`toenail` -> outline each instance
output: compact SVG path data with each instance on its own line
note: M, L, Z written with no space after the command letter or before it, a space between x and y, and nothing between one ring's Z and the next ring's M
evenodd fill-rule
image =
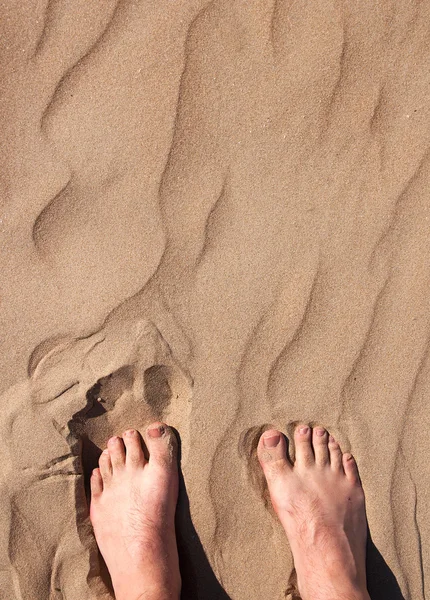
M161 438L165 431L165 427L164 426L160 426L156 428L149 429L148 432L149 437L154 438Z
M319 428L318 428L315 430L317 435L320 436L324 436L325 432L325 429Z
M273 448L277 446L279 444L280 440L280 434L276 434L276 435L265 437L263 439L263 443L265 447L269 448Z
M130 436L134 435L135 431L136 430L131 429L130 430L126 430L124 433L124 436Z
M333 443L337 442L336 441L335 438L331 435L329 437L329 441Z
M302 426L299 430L300 433L303 434L303 435L308 433L309 429L309 427L307 426L303 427Z
M119 438L117 437L119 436L115 436L111 437L108 441L108 444L112 444L117 442Z
M109 450L108 449L104 449L103 452L103 454L108 454L109 452Z
M351 454L347 454L346 456L346 460L349 461L353 459L353 456Z

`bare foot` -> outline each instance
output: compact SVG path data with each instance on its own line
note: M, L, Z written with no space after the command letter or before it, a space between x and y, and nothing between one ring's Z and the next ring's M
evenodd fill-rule
M139 434L133 429L124 432L123 438L115 437L108 440L108 448L100 455L99 468L94 470L91 479L91 495L90 516L99 548L109 570L117 600L179 600L181 584L174 521L178 492L177 440L171 429L162 423L154 423L146 430L145 443L149 452L149 462L145 458Z
M288 459L285 437L276 430L266 431L259 440L258 457L266 478L273 506L288 537L296 569L299 591L303 600L370 600L367 590L365 565L367 530L364 493L354 458L349 454L343 454L337 442L322 427L312 428L302 425L297 427L294 434L296 457L294 465Z

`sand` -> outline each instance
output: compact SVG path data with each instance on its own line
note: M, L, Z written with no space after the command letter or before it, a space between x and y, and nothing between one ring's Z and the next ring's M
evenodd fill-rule
M423 600L430 595L430 455L428 450L430 370L430 187L430 2L279 0L26 0L8 0L0 4L1 100L1 264L0 587L4 600L74 600L111 598L107 575L100 561L88 517L88 477L107 438L131 426L142 429L156 417L171 423L181 434L183 483L177 516L185 599L248 600L285 598L293 566L288 544L272 512L255 458L256 439L269 424L290 435L296 421L324 424L357 459L365 491L370 534L368 574L372 600Z

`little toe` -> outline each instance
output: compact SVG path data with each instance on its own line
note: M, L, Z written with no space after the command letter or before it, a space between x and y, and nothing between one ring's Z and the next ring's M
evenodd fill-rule
M349 481L354 484L360 484L360 481L357 464L353 456L348 453L344 453L342 459L343 465L346 476Z
M330 465L333 470L337 472L343 471L342 460L342 452L340 448L339 444L331 434L329 437L329 442L328 447L329 445L330 461Z
M111 460L109 452L106 448L102 453L99 458L99 465L100 471L104 484L111 479L113 473Z
M171 428L165 424L160 422L155 422L148 427L146 433L145 442L149 452L149 464L158 464L164 467L177 466L178 444L177 439L175 434Z
M122 470L125 466L126 455L125 454L125 447L122 438L115 436L108 440L108 448L111 460L113 472Z
M96 498L102 494L103 490L103 481L101 473L99 468L95 468L92 472L91 479L90 477L91 498Z
M295 463L299 466L310 466L315 463L315 459L311 442L311 431L309 426L304 425L300 425L296 427L294 434L295 448Z
M313 432L312 441L314 450L315 458L315 462L317 466L323 467L329 464L330 459L328 445L328 436L327 432L324 428L320 427L314 427Z
M143 450L141 439L139 433L135 429L131 429L124 432L123 437L124 444L126 449L126 466L135 467L142 467L145 465L146 461Z
M288 458L286 441L284 436L279 430L268 430L263 433L260 438L257 449L258 458L270 488L270 481L277 477L279 473L287 470L291 470L292 466Z

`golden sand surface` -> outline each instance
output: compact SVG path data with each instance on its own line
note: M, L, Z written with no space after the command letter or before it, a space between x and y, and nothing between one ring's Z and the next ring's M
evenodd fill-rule
M370 533L368 575L372 600L423 600L430 595L430 456L426 438L430 425L430 158L430 1L281 0L5 0L0 3L0 184L1 336L0 592L2 600L104 600L111 597L88 519L88 477L107 438L131 426L141 429L157 417L175 426L181 436L183 483L178 511L178 532L186 598L204 600L284 599L293 565L288 543L269 506L255 454L256 439L269 424L290 435L295 421L323 424L356 456L365 490Z

